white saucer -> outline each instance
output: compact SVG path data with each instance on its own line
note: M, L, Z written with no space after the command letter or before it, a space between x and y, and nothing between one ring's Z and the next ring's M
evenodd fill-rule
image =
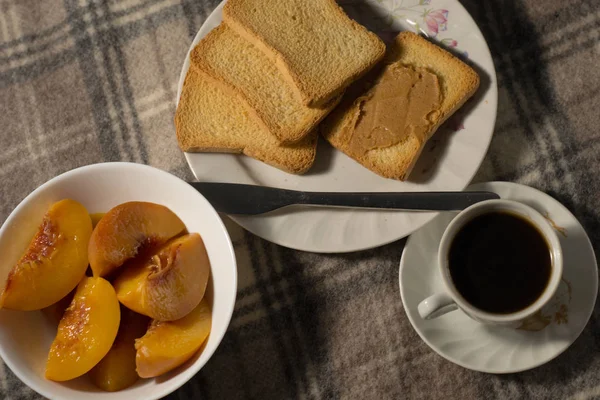
M564 206L548 195L530 187L508 182L493 182L472 185L466 190L489 190L497 193L503 198L523 202L535 208L552 221L559 232L564 255L564 266L563 281L551 303L542 309L542 315L531 322L529 331L486 326L473 321L461 311L454 311L436 319L425 321L418 316L417 305L429 295L443 290L443 284L436 265L438 245L445 228L457 213L443 213L409 237L402 256L399 274L400 290L404 308L411 323L418 334L433 350L450 361L469 369L491 373L514 373L537 367L555 358L569 347L581 333L589 320L595 304L598 288L598 276L596 260L590 240L580 223Z

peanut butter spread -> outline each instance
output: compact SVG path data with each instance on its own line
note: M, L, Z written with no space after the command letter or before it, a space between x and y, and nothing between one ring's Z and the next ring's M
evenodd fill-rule
M431 131L431 127L437 123L441 114L439 110L442 99L440 87L437 76L423 68L415 68L403 66L399 63L395 63L386 67L376 84L363 96L356 99L355 104L356 111L353 119L345 128L351 132L345 132L349 142L349 150L354 153L362 155L371 149L386 148L397 144L405 138L414 135L423 143L427 140Z

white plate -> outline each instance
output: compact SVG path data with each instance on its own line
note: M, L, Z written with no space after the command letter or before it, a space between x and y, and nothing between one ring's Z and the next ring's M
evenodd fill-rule
M366 0L362 1L344 1L340 3L350 16L388 40L401 30L417 30L462 53L466 52L480 73L482 80L481 88L474 98L457 113L429 142L409 182L402 182L381 178L322 141L319 145L316 163L304 177L291 175L245 156L225 154L185 153L188 162L198 181L236 182L310 191L364 192L369 191L429 191L462 190L467 186L480 166L492 136L497 110L497 96L496 77L490 53L481 33L467 11L455 0L406 0L402 2L391 0ZM232 217L238 224L262 238L290 248L318 252L349 252L376 247L405 237L432 219L437 213L311 208L290 207L267 215ZM224 1L212 13L196 35L190 50L211 30L221 22ZM189 64L189 51L180 75L178 99Z
M552 360L568 348L580 335L590 318L595 304L598 288L598 272L593 248L587 235L580 223L564 206L548 195L535 189L514 183L493 182L473 185L466 190L489 190L497 193L504 199L514 200L530 205L549 218L558 227L564 258L563 280L553 300L542 309L541 317L531 320L529 331L487 326L477 323L460 311L454 311L436 319L425 321L418 316L417 305L429 295L443 290L443 284L437 268L437 249L444 230L456 213L444 213L408 238L401 260L399 277L401 296L409 320L422 339L436 352L450 361L469 369L492 373L513 373L533 368Z

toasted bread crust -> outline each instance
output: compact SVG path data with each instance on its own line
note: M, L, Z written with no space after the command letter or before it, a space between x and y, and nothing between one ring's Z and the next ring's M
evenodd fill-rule
M218 152L244 154L290 173L301 174L309 170L313 163L316 155L317 135L314 131L294 145L283 145L271 134L249 117L246 109L235 94L208 75L191 67L185 79L179 104L174 120L179 147L186 152Z
M211 77L226 90L241 99L244 105L258 123L284 143L295 143L311 132L316 126L337 104L342 96L339 96L322 108L309 108L298 100L293 90L281 73L266 56L225 24L221 24L200 41L190 54L190 68L197 68ZM272 102L273 97L277 97L277 103Z
M360 64L350 69L338 64L326 66L329 74L337 73L335 84L326 85L309 78L303 67L293 62L289 56L296 50L295 43L296 38L292 38L287 42L288 48L277 47L263 28L252 24L246 16L250 7L256 10L272 13L273 8L266 5L266 0L229 0L223 10L223 17L227 24L239 34L258 48L272 60L292 86L303 103L311 107L320 107L342 93L347 86L370 70L385 55L385 45L377 36L347 16L334 0L312 0L320 3L325 10L332 15L338 24L343 24L346 28L350 29L355 37L360 37L367 49L364 54L356 54L354 58L362 60ZM301 25L310 29L312 20L301 16L296 19ZM278 19L280 15L269 15L263 20ZM313 60L315 68L320 67L319 60ZM289 30L281 30L278 34L285 35ZM324 39L318 43L325 45L328 40ZM313 35L312 39L321 39L317 35ZM267 9L258 9L261 5ZM333 50L328 48L328 53Z

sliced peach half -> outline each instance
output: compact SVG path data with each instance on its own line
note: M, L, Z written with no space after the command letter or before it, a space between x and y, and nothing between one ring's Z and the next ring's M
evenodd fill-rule
M199 234L193 233L173 239L161 248L156 253L144 258L137 259L132 263L123 268L123 272L115 280L114 285L119 301L128 308L159 321L170 321L182 318L195 308L199 304L205 293L210 272L210 265L205 246Z
M45 375L48 380L63 381L73 379L84 374L90 370L109 352L118 332L120 320L120 307L114 290L111 284L103 278L97 277L86 277L79 284L73 299L60 321L57 334L51 346L47 362Z
M59 301L75 288L84 275L88 264L88 244L92 231L92 225L90 217L85 207L74 200L66 199L53 204L44 216L42 222L24 254L10 271L0 299L0 307L17 310L38 310L49 306Z
M48 320L57 326L62 318L66 310L71 303L74 296L76 290L73 290L68 294L57 302L41 310Z
M197 352L208 337L211 327L211 311L207 301L203 299L195 309L183 318L175 321L152 321L146 334L135 342L137 372L140 377L145 378L155 377L167 372L183 364Z
M134 384L139 378L136 369L136 360L135 340L141 337L146 333L150 319L127 309L123 307L121 309L121 322L117 336L110 350L106 355L88 374L95 385L103 390L111 392L124 389Z
M119 205L108 211L99 221L93 231L89 244L89 263L93 272L94 276L105 276L120 266L128 260L136 256L140 250L154 246L160 246L170 239L181 233L185 230L185 224L170 210L166 206L145 202L128 202Z

